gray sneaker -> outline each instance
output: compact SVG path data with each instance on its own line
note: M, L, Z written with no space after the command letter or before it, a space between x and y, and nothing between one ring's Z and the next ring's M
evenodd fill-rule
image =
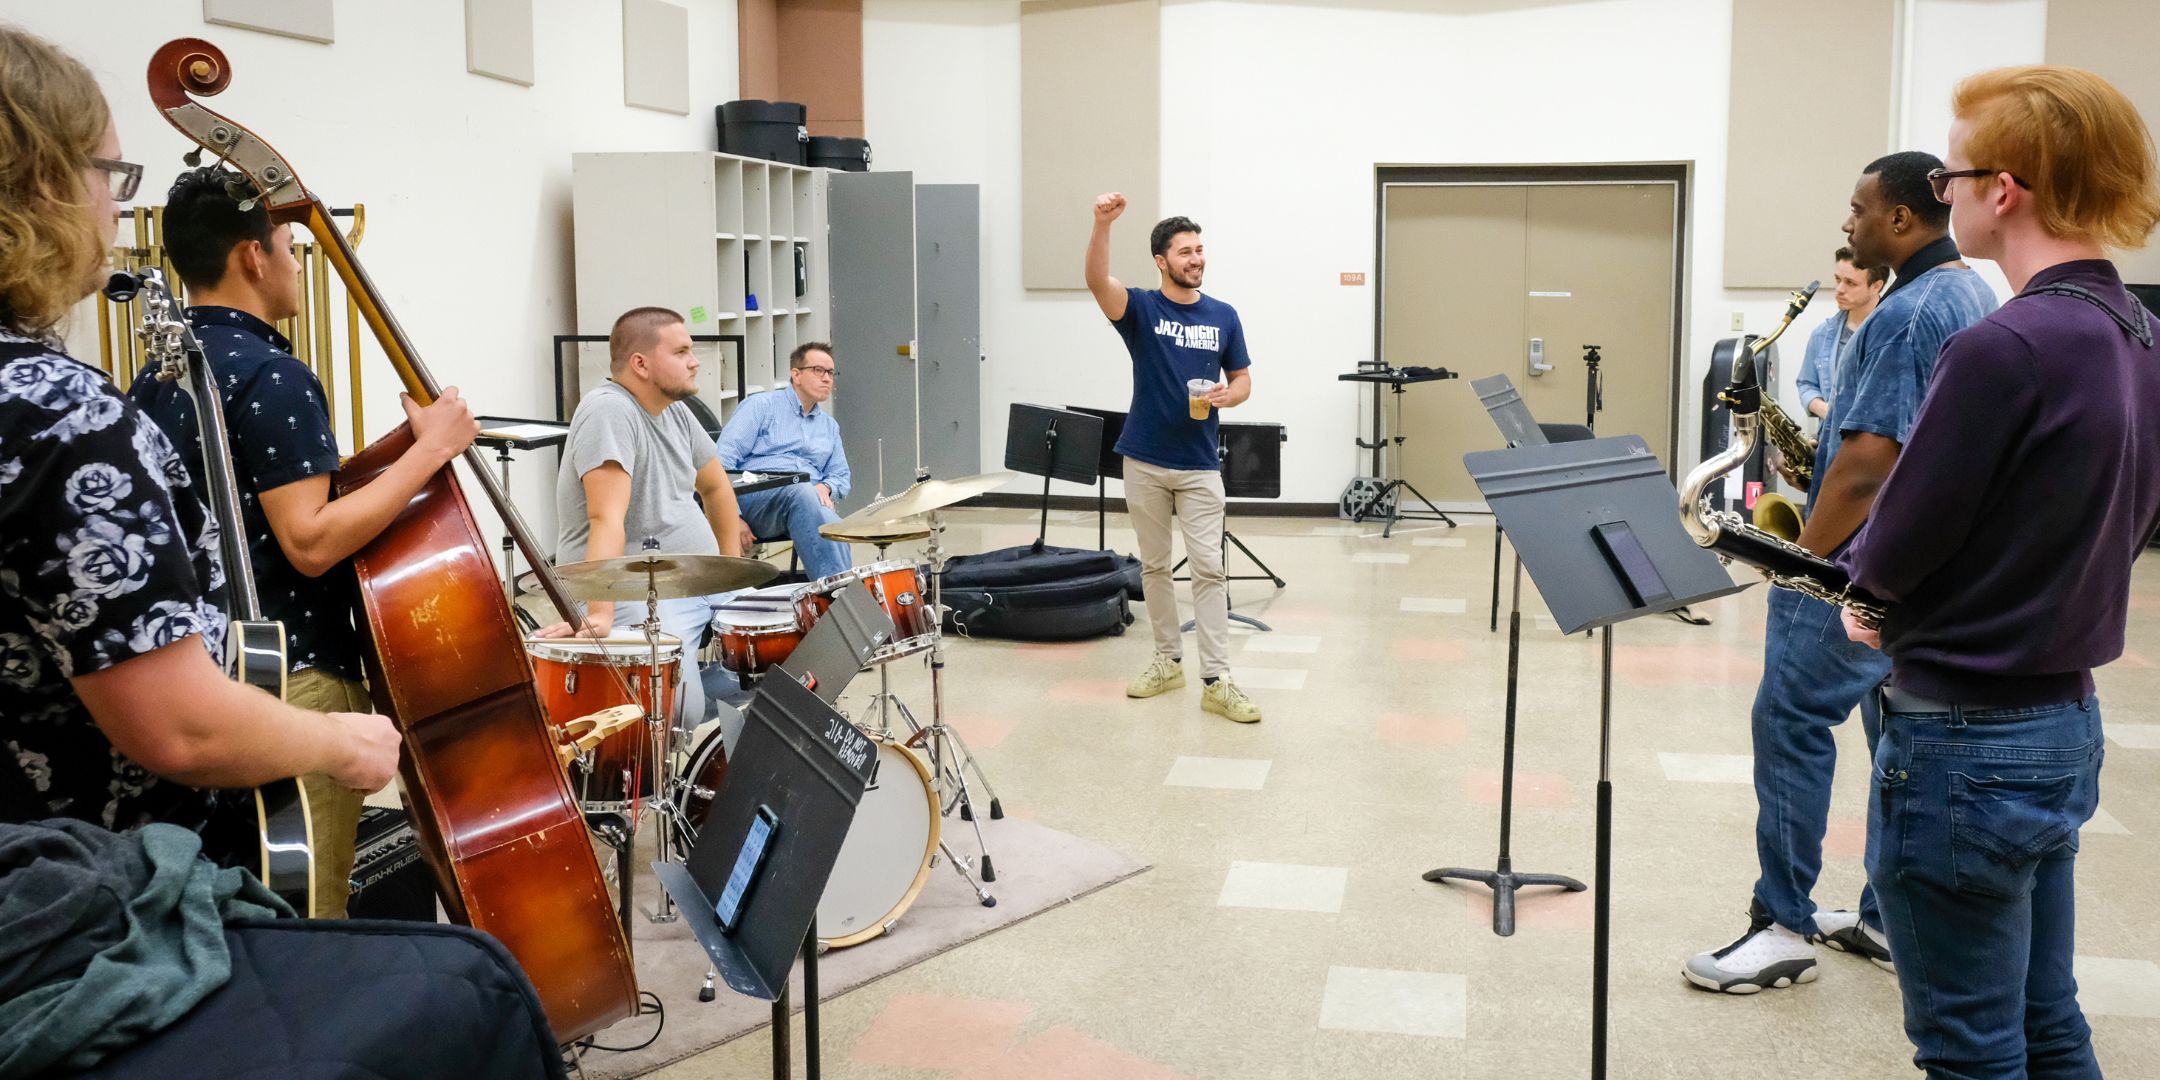
M1805 937L1776 924L1757 902L1750 905L1750 928L1742 936L1722 949L1697 954L1684 965L1683 974L1690 983L1703 989L1733 994L1747 994L1814 981L1818 975L1814 947Z
M1818 912L1815 919L1819 931L1809 941L1826 945L1832 949L1865 957L1884 971L1895 972L1886 937L1879 931L1862 923L1859 914L1848 909L1829 912Z

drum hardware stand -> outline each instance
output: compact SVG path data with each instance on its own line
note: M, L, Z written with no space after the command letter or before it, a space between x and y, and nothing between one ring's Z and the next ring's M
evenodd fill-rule
M974 795L965 773L972 767L985 794L989 796L990 817L995 820L1004 818L1001 802L980 766L955 729L945 722L943 683L945 657L942 624L942 577L946 561L942 537L945 526L941 510L928 514L933 610L938 613L929 660L932 679L932 723L921 725L902 702L894 701L912 732L906 744L923 748L929 760L934 786L938 789L943 813L950 814L957 805L962 820L971 823L981 852L980 877L984 884L996 881L994 864L974 808ZM964 876L969 876L962 863L946 847L945 854ZM978 887L976 891L986 907L995 901Z
M1374 475L1382 478L1379 490L1352 515L1352 522L1361 524L1371 517L1385 517L1382 538L1390 538L1393 529L1402 519L1444 522L1452 529L1458 524L1399 473L1401 448L1407 437L1403 434L1402 398L1409 383L1455 378L1455 373L1437 368L1432 373L1414 374L1411 369L1380 368L1338 375L1338 381L1366 382L1388 386L1393 396L1393 423L1376 432L1374 441L1356 440L1357 447L1373 451ZM1400 505L1403 491L1427 507L1424 511L1404 510ZM1376 426L1388 410L1376 409ZM1383 451L1390 450L1384 460L1392 468L1382 471Z

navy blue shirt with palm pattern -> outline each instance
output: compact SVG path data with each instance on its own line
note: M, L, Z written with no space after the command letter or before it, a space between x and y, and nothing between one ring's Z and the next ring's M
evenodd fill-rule
M284 623L289 664L294 671L316 668L350 679L360 678L360 643L353 621L358 592L350 563L342 562L319 577L308 577L293 566L270 527L259 500L260 494L298 481L334 473L340 461L326 397L313 371L291 355L291 343L269 324L251 314L227 307L197 306L186 312L220 388L250 561L266 618ZM202 491L199 427L193 401L177 383L162 381L147 370L138 375L128 394L166 433L181 454L198 491Z

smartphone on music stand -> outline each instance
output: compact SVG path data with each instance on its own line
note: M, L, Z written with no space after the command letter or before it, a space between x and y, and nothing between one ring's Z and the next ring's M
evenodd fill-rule
M732 934L738 923L740 913L772 847L779 823L773 809L761 804L714 907L716 916L723 932Z

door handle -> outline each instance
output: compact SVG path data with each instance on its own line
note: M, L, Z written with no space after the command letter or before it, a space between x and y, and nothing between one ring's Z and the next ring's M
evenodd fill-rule
M1549 371L1553 370L1554 365L1544 362L1544 342L1542 338L1530 338L1528 352L1528 376L1533 377L1538 377Z

